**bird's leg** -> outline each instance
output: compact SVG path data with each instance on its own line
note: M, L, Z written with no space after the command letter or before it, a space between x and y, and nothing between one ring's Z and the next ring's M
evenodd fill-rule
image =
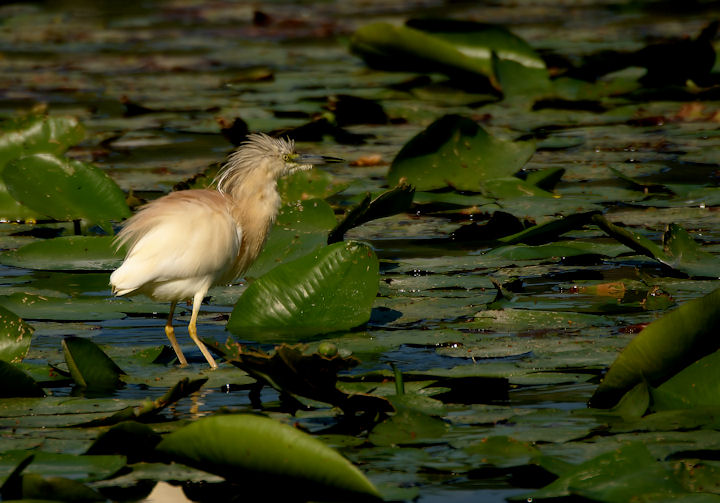
M188 326L188 330L191 338L197 345L209 364L213 368L217 368L217 365L214 359L202 341L198 338L196 326L196 322L200 307L206 292L199 292L194 296L192 313L190 322Z
M170 311L165 327L165 332L176 354L181 365L187 365L187 361L180 347L177 342L172 324L174 312L177 302L172 302L170 307Z

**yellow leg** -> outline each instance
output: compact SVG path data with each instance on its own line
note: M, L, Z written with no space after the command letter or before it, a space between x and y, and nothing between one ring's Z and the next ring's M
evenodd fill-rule
M189 335L199 348L209 364L213 369L218 367L214 359L202 341L198 338L196 326L196 322L200 307L206 292L199 292L194 296L193 303L193 308L190 322L188 326Z
M177 342L172 324L174 312L177 302L172 302L170 307L170 311L165 327L165 332L176 354L181 365L183 366L187 365L187 361L180 347Z

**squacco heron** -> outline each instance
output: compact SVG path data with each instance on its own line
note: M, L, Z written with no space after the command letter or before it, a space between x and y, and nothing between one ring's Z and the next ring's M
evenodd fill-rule
M210 287L231 282L242 275L259 255L282 202L277 190L277 181L280 177L301 170L309 169L315 164L341 161L336 158L295 153L293 141L273 138L261 133L252 135L231 155L216 179L216 188L173 192L146 205L127 221L115 240L116 247L127 246L127 254L121 266L111 274L110 283L116 295L144 294L156 300L171 302L165 332L182 366L188 363L176 339L172 323L174 311L178 302L192 297L193 303L191 318L188 327L189 334L213 369L218 365L197 335L196 321L201 304Z

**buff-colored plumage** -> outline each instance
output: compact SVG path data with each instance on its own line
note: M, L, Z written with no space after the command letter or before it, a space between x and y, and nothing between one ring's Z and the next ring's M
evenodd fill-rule
M293 141L272 138L263 134L252 134L230 157L216 180L217 190L193 190L174 192L147 204L125 223L115 242L118 247L126 245L128 252L123 264L111 275L110 283L116 295L144 294L154 299L172 302L165 331L182 365L187 362L176 340L172 324L173 312L178 301L193 298L193 308L188 331L213 369L217 364L197 335L196 320L201 303L211 286L229 283L244 273L260 252L280 206L280 198L276 186L277 179L293 171L310 168L312 164L335 160L316 156L303 156L295 153Z

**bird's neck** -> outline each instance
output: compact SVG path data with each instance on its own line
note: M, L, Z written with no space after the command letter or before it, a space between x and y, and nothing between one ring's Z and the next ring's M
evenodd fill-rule
M254 177L245 179L227 194L231 208L231 213L241 230L241 247L235 268L235 277L241 275L260 253L265 242L268 232L276 217L281 203L281 199L277 191L276 178L269 176Z

